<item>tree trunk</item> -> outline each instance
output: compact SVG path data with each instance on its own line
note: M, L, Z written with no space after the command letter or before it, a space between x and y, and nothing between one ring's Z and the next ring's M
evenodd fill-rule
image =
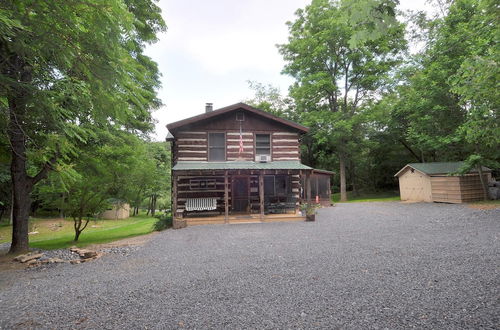
M14 199L13 188L12 186L11 197L11 202L9 216L9 225L13 225L13 211Z
M477 165L477 167L481 183L484 193L484 195L485 199L489 199L488 186L488 184L485 179L484 176L481 165Z
M9 115L8 133L12 151L11 154L11 166L10 166L12 185L12 222L13 226L12 235L12 241L9 253L20 253L27 252L29 248L28 227L29 212L31 205L30 195L33 189L33 185L32 178L29 177L26 170L26 137L22 128L26 110L23 101L9 99Z
M152 209L152 201L153 195L151 195L148 199L148 206L147 215L149 216L150 213Z
M152 196L151 212L151 216L155 216L156 207L157 199L157 195L155 194L153 195Z
M63 192L61 196L61 203L59 211L59 217L63 219L64 219L65 215L64 213L65 197L65 193Z
M345 202L343 201L347 201L346 182L346 176L345 169L346 171L345 164L345 156L343 152L339 152L340 178L340 201Z
M80 235L87 226L90 220L89 218L86 219L85 224L82 229L82 225L83 221L82 222L82 217L77 218L79 219L74 219L75 238L74 239L75 242L78 241Z

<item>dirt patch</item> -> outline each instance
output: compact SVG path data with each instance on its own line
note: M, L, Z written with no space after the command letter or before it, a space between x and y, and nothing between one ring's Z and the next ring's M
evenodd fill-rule
M0 255L0 272L2 271L15 270L24 269L28 267L27 264L14 261L13 260L14 256L13 255L3 254L4 255Z
M500 204L488 204L484 203L486 204L467 204L468 207L475 209L485 210L489 210L493 209L500 208Z

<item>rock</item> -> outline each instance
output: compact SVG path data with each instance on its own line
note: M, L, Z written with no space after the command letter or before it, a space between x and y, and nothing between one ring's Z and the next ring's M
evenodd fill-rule
M500 199L500 188L496 187L489 187L489 197L494 200L496 200Z
M175 219L174 217L173 222L173 229L178 229L185 228L187 225L187 221L184 219Z
M24 263L31 260L41 258L43 255L43 253L37 253L31 254L33 253L29 253L27 254L18 256L14 258L14 261L18 261L22 263Z
M35 259L32 259L28 261L27 260L26 265L31 266L36 266L40 264L40 261L39 261Z
M66 261L62 259L58 258L49 258L49 259L42 261L45 263L65 263Z
M97 257L98 253L95 251L90 250L86 249L74 248L69 249L73 252L77 253L80 257L86 259L93 258Z
M79 261L83 262L81 263L89 261L94 260L102 256L104 254L100 253L97 253L94 257L88 258L84 258Z
M98 253L95 251L85 251L83 254L83 258L85 258L85 259L97 257Z
M73 264L80 264L81 262L81 260L76 259L74 260L70 260L70 263Z

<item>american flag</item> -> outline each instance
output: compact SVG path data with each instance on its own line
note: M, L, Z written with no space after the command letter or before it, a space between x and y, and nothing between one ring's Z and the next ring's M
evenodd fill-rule
M240 124L240 130L239 145L239 154L243 153L243 140L242 133L241 122Z

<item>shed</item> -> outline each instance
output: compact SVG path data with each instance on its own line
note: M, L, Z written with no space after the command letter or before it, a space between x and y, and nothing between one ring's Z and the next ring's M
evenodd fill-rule
M463 162L432 162L428 163L409 163L394 175L399 179L401 201L414 201L459 203L483 200L485 197L480 178L476 168L464 175L458 175L454 174L462 167ZM491 169L483 167L483 174L486 181L491 180Z
M130 214L130 205L127 203L116 199L112 199L109 201L110 205L107 210L101 213L99 217L102 219L113 220L125 219L129 218Z

